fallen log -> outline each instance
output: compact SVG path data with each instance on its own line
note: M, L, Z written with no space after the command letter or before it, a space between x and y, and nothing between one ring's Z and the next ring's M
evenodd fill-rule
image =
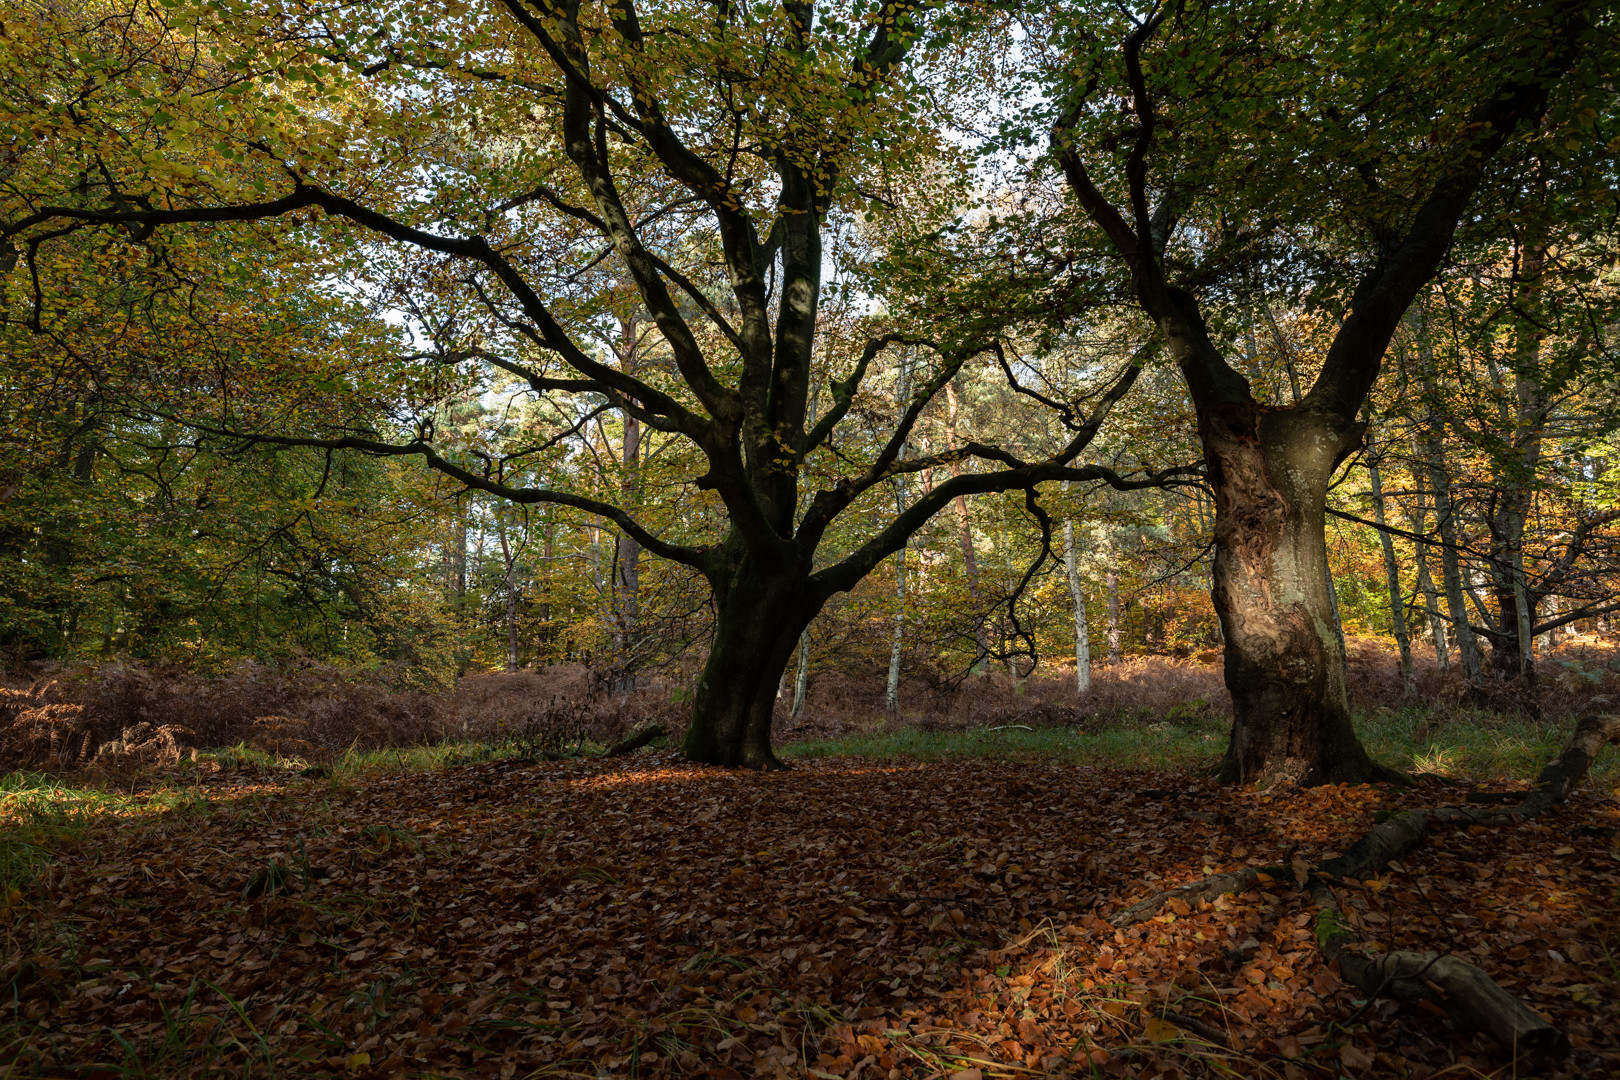
M1602 747L1610 743L1620 742L1620 715L1588 715L1580 720L1572 737L1562 752L1540 772L1532 793L1520 806L1518 812L1522 818L1535 817L1566 799L1584 778Z
M1368 956L1347 949L1355 940L1331 886L1324 878L1313 875L1307 886L1316 909L1315 934L1318 946L1328 961L1338 964L1341 977L1370 998L1387 997L1409 1004L1424 1000L1440 1007L1458 1029L1480 1031L1497 1041L1517 1060L1524 1060L1537 1067L1567 1058L1571 1048L1568 1037L1493 980L1484 970L1453 955L1402 950Z
M1343 854L1308 870L1303 883L1316 907L1315 938L1325 958L1338 964L1341 976L1370 997L1385 996L1405 1002L1425 1000L1440 1007L1457 1027L1485 1032L1515 1056L1538 1066L1558 1061L1570 1054L1570 1039L1477 967L1453 955L1402 950L1368 956L1346 948L1355 941L1332 886L1337 879L1364 879L1426 840L1434 823L1510 827L1540 815L1565 800L1585 776L1604 745L1620 742L1620 715L1583 716L1562 752L1542 769L1531 792L1513 811L1489 813L1458 807L1396 813L1380 821ZM1120 929L1153 917L1165 904L1177 899L1191 903L1245 890L1262 881L1262 873L1277 881L1291 876L1289 866L1233 870L1160 892L1118 911L1109 921Z
M652 723L604 750L603 757L609 758L626 755L648 744L657 738L666 734L666 730L660 723Z

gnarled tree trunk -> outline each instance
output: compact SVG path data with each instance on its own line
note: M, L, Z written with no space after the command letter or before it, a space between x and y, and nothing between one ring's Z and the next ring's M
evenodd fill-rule
M715 636L694 697L692 721L683 745L686 759L699 763L767 770L784 768L772 750L771 733L773 714L782 677L804 630L820 606L812 599L804 568L763 569L746 556L735 561L724 579L711 578L716 606Z
M1439 268L1490 162L1522 126L1532 126L1546 109L1551 87L1574 64L1576 5L1552 10L1536 28L1558 43L1483 92L1455 140L1434 155L1434 172L1411 174L1410 213L1381 223L1376 252L1369 251L1311 388L1301 394L1297 368L1289 371L1296 404L1287 410L1260 406L1249 379L1230 364L1199 307L1208 264L1183 279L1188 263L1167 257L1198 183L1175 172L1181 158L1162 149L1178 133L1161 124L1163 103L1145 69L1153 66L1155 35L1180 33L1181 23L1166 6L1137 21L1118 45L1120 68L1129 78L1109 88L1130 103L1132 133L1120 137L1115 119L1099 120L1107 94L1098 90L1106 65L1084 64L1093 82L1077 78L1050 141L1069 189L1119 257L1135 295L1179 369L1197 411L1206 468L1217 497L1215 603L1227 641L1226 672L1236 717L1223 772L1228 779L1313 782L1389 777L1361 749L1348 720L1341 651L1332 622L1326 572L1323 511L1328 474L1362 437L1356 420L1380 374L1383 357L1403 316ZM1299 175L1302 190L1324 178Z
M1226 638L1225 673L1234 708L1232 739L1220 770L1223 780L1250 783L1312 783L1365 781L1383 772L1364 752L1351 726L1344 679L1344 660L1327 585L1324 513L1326 487L1334 467L1359 444L1362 426L1310 411L1235 404L1200 411L1201 436L1216 500L1214 603Z

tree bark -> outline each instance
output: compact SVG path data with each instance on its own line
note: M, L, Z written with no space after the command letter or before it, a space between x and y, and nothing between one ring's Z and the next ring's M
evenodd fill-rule
M900 708L899 693L902 657L903 653L906 597L906 548L902 547L895 555L895 609L890 656L886 679L885 702L885 716L890 721L898 721Z
M507 641L507 672L516 672L519 668L519 643L517 619L518 588L516 578L516 558L509 539L504 506L496 508L497 533L502 555L504 574L505 621Z
M686 758L697 763L765 770L785 768L772 750L771 731L778 686L802 634L819 605L812 599L803 567L761 568L748 555L735 558L727 573L711 575L716 608L714 639L694 696L692 722L683 744Z
M904 642L907 590L907 545L903 544L895 554L895 610L892 643L886 682L885 715L890 722L898 721L900 713L899 691ZM911 398L910 356L902 352L900 362L895 394L901 413L905 410ZM908 474L901 472L894 477L896 515L905 513L908 496ZM901 446L896 460L902 462L908 459L911 445L908 439Z
M1450 652L1447 637L1446 623L1440 609L1438 593L1428 568L1428 545L1420 543L1414 545L1417 565L1417 588L1423 597L1426 613L1430 626L1431 638L1438 666L1443 671L1449 668ZM1413 518L1412 532L1422 534L1425 515L1421 518Z
M1383 555L1392 626L1399 650L1403 697L1410 699L1416 695L1413 663L1403 590L1400 579L1399 568L1392 537L1381 528L1379 534ZM1387 524L1381 474L1370 434L1366 439L1370 488L1375 520L1381 527Z
M973 613L973 635L976 652L974 668L981 667L989 654L976 554L967 499L960 495L955 501L958 540L964 561L964 567ZM947 418L949 435L952 445L959 445L958 422L960 410L960 397L954 381L946 384ZM953 479L962 475L962 463L954 458L949 466Z
M1496 465L1496 510L1491 522L1499 635L1492 639L1492 671L1499 680L1519 680L1533 693L1535 682L1532 631L1535 601L1529 590L1524 557L1524 533L1534 494L1535 480L1541 461L1544 428L1550 411L1538 376L1544 332L1539 317L1540 278L1545 262L1546 248L1533 244L1523 252L1522 267L1526 281L1518 304L1528 315L1519 323L1514 358L1514 399L1510 415L1503 418L1512 428L1512 442Z
M1119 591L1119 572L1114 542L1111 536L1105 542L1106 563L1105 574L1106 606L1106 633L1108 644L1108 664L1116 667L1122 660L1120 629L1121 613Z
M1324 522L1326 488L1334 468L1359 442L1362 426L1304 410L1274 410L1251 404L1201 410L1200 429L1216 505L1215 607L1225 635L1226 682L1233 698L1235 726L1219 775L1224 781L1260 784L1354 782L1388 774L1369 759L1352 729L1344 679L1344 660L1328 595Z
M1075 627L1076 687L1078 693L1084 694L1090 690L1090 645L1085 598L1080 581L1073 519L1065 517L1064 522L1065 567L1068 586L1073 607Z
M447 585L454 610L459 614L465 610L467 583L467 531L465 509L462 500L458 498L453 505L453 516L447 540L444 559Z
M795 722L802 720L807 698L809 670L809 645L808 630L800 634L798 653L798 664L791 709L792 718Z
M610 688L612 693L623 694L634 691L636 683L634 652L639 619L639 577L641 545L634 535L620 529L617 539L611 586L611 606L613 649ZM642 456L642 424L631 410L620 410L622 436L619 457L621 470L620 485L621 505L629 508L638 507L640 491L640 460ZM638 319L633 315L620 321L619 361L621 369L631 376L637 374L641 333Z
M1443 590L1451 629L1465 677L1470 687L1477 691L1482 677L1481 656L1468 614L1458 553L1458 538L1448 472L1438 431L1439 418L1431 413L1428 428L1423 440L1427 477L1432 489L1439 533ZM1433 393L1432 382L1427 388Z

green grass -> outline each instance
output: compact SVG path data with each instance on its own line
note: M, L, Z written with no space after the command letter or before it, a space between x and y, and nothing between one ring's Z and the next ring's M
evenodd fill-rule
M861 757L866 759L923 761L1028 760L1172 771L1212 767L1226 747L1226 731L1209 721L1191 724L1160 722L1119 724L1092 735L1066 728L930 732L907 728L878 730L792 744L778 749L783 758ZM1432 728L1421 737L1423 709L1358 717L1355 726L1366 748L1377 760L1407 772L1427 772L1460 779L1531 779L1562 747L1573 729L1573 720L1536 723L1484 714ZM1586 783L1601 787L1620 787L1620 751L1611 750L1601 755Z
M1161 723L1112 728L1094 735L1065 728L978 730L944 733L902 728L785 745L778 752L785 758L807 759L848 756L881 760L950 761L991 760L1035 760L1159 770L1176 770L1211 766L1224 748L1224 738L1207 724L1191 727Z
M1393 712L1381 712L1357 719L1356 729L1368 751L1378 760L1409 772L1426 772L1459 779L1533 779L1545 763L1561 751L1576 725L1572 718L1536 722L1481 712L1464 719L1451 719L1419 737L1426 711L1420 707ZM1602 751L1584 784L1600 788L1620 787L1620 749Z
M487 743L467 741L364 750L353 747L330 763L330 774L335 778L354 780L373 774L393 775L418 772L486 762L521 756L512 745L504 743Z

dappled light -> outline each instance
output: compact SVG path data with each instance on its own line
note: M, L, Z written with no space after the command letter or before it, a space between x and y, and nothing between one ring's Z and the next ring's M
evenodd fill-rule
M1587 0L1381 1L707 0L8 0L0 21L0 1078L760 1080L1337 1080L1620 1077L1620 218L1620 8Z
M7 910L30 945L10 977L19 994L12 1055L34 1073L123 1058L131 1045L165 1046L164 1068L183 1073L206 1058L250 1074L272 1061L317 1070L626 1072L850 1075L873 1068L906 1076L1083 1072L1146 1076L1232 1067L1246 1075L1294 1076L1388 1060L1433 1072L1459 1066L1488 1070L1505 1059L1484 1036L1454 1036L1393 1004L1368 1010L1314 948L1310 907L1290 888L1293 869L1334 856L1388 808L1458 800L1466 790L1428 779L1415 791L1327 787L1301 792L1226 791L1185 775L987 761L888 764L833 758L766 775L692 767L659 752L619 763L491 761L416 773L355 775L362 782L261 777L223 796L201 791L113 822L73 815L88 795L59 785L8 805L15 823L70 822L75 832L45 876L23 885ZM1571 1034L1577 1069L1615 1051L1609 956L1617 876L1611 848L1619 815L1609 800L1577 798L1569 810L1517 839L1461 832L1365 881L1341 882L1341 902L1375 947L1438 946L1467 953ZM1152 891L1252 864L1273 867L1256 888L1185 905L1120 930L1109 918Z

